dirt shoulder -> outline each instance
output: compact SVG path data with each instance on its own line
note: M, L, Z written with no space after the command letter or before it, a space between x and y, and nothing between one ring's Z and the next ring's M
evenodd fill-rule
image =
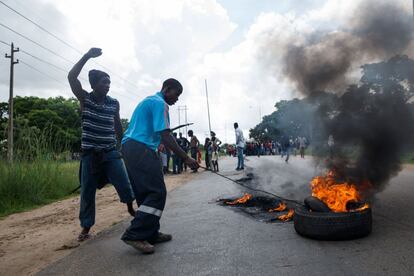
M75 240L80 230L78 217L79 207L79 196L64 200L30 211L11 215L1 220L0 221L0 269L3 275L32 275L48 265L67 255L73 250L81 245ZM98 190L96 198L96 223L92 230L92 234L95 235L101 231L121 221L130 217L126 209L126 205L120 203L116 191L111 185L101 190ZM167 175L165 179L167 190L171 191L188 182L196 175L189 172L178 175Z

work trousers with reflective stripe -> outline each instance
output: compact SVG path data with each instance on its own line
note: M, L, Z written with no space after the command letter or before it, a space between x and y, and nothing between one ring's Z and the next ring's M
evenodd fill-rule
M135 195L139 207L134 218L131 222L131 224L122 237L123 240L142 240L153 241L157 238L160 226L159 221L166 202L166 190L162 168L160 160L156 152L148 147L144 144L131 139L129 139L122 145L122 152L127 170Z

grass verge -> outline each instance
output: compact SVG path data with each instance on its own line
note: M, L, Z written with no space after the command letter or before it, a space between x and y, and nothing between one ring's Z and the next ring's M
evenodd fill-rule
M33 161L20 161L10 164L4 161L0 161L0 218L10 214L31 209L69 196L70 191L77 187L78 183L78 178L79 162L59 162L47 160L37 160Z

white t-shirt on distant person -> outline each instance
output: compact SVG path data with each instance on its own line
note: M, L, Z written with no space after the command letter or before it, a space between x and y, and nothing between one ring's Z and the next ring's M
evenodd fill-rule
M238 129L235 129L236 139L236 146L239 147L244 148L245 146L245 141L242 130L240 128L236 128Z

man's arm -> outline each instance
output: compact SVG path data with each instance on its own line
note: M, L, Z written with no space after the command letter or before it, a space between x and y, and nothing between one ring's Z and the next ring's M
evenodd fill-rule
M198 148L200 144L200 143L196 136L193 137L195 137L196 147Z
M175 138L172 135L170 130L166 129L161 132L161 140L162 142L167 148L171 150L177 155L181 158L182 158L185 163L191 167L189 168L195 169L199 167L197 161L187 155L181 148L177 143Z
M114 119L114 123L115 133L117 137L118 143L122 143L121 142L123 135L123 130L121 121L120 116L120 106L118 101L117 103L117 109L116 114Z
M70 71L68 75L68 80L72 91L76 97L82 103L87 92L83 89L78 77L82 69L88 60L91 58L100 56L102 54L102 50L98 48L91 48L73 67Z
M217 138L216 137L217 141L216 143L218 147L219 146L222 144L221 140L220 140Z

